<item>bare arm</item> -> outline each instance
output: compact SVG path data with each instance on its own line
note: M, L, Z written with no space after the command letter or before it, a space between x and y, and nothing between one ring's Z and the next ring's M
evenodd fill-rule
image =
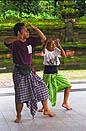
M4 39L4 42L8 44L9 44L17 40L18 39L14 36L10 37L8 37Z
M45 52L47 45L47 43L49 42L45 41L42 48L43 53L45 54Z
M36 27L30 24L28 24L27 27L29 26L36 31L41 38L41 40L43 43L46 39L46 38L42 31Z
M58 47L61 51L61 54L62 56L66 56L66 54L64 50L60 44L60 40L58 38L56 41Z

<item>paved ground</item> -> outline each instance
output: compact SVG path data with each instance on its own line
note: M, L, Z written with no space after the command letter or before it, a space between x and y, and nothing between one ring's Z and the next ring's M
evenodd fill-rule
M68 79L69 79L70 82L86 82L86 70L60 70L59 73L61 74ZM1 73L0 76L0 86L9 86L13 85L12 77L12 73ZM41 72L37 72L37 73L42 79L43 74L42 70Z
M34 120L32 120L32 118L30 114L29 109L28 110L25 104L24 107L22 114L22 123L20 124L16 124L14 123L14 119L16 118L14 93L13 85L11 76L13 75L11 73L9 78L7 74L5 74L3 80L1 81L0 79L0 131L86 131L86 93L86 82L84 81L85 82L78 80L80 81L72 81L72 88L70 93L69 102L70 106L74 109L72 111L68 111L61 107L61 106L63 99L63 92L58 93L57 98L57 103L56 107L51 107L51 105L49 101L48 100L49 108L50 108L52 112L56 113L56 117L52 118L45 116L41 113L37 112ZM41 108L41 103L38 103L38 107ZM1 74L0 76L1 78ZM2 82L2 86L1 84Z

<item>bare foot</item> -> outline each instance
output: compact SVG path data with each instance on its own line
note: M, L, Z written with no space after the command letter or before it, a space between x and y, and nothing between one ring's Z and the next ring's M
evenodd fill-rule
M21 121L22 123L21 118L18 118L13 122L17 123L21 123Z
M49 111L45 111L44 114L45 115L47 115L51 117L55 117L57 115L53 113L48 110Z
M44 108L40 108L42 109L38 110L38 112L44 112Z
M66 104L62 104L62 107L66 108L68 110L72 110L72 108L71 108Z

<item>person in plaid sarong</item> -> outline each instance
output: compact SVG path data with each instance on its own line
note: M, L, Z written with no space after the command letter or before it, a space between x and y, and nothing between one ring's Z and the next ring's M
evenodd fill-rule
M48 107L47 100L49 97L48 90L46 85L44 82L36 73L32 72L31 66L32 64L32 55L34 47L38 45L41 45L46 39L45 35L36 27L30 24L27 25L27 27L24 25L24 23L17 23L14 27L14 32L16 36L5 38L4 43L9 49L11 49L13 56L14 69L13 73L13 77L15 93L15 100L16 106L17 118L15 121L16 123L20 123L21 121L21 112L23 108L23 104L26 103L30 110L31 114L33 117L33 119L37 110L37 104L40 100L42 102L44 109L44 115L50 115L48 116L53 117L56 115L50 111ZM39 37L33 37L29 36L29 32L27 28L30 27L36 31L38 33Z

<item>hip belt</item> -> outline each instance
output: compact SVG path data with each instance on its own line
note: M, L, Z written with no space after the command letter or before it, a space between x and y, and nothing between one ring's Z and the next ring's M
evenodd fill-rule
M23 65L15 64L15 68L16 66L18 73L19 71L19 74L23 75L30 74L31 70L32 70L31 65Z

